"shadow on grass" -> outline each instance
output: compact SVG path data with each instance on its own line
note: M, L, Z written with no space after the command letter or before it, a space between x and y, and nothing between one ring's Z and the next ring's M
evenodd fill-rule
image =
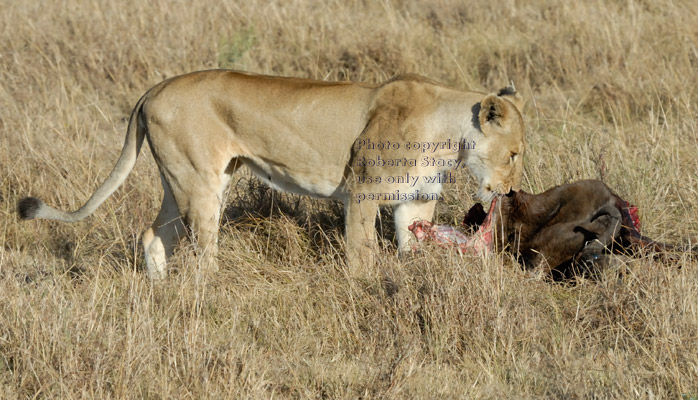
M284 219L291 220L305 231L309 240L309 249L318 257L322 254L331 253L338 254L337 249L343 248L344 226L344 211L342 203L334 200L320 199L277 191L272 189L254 177L243 177L230 187L230 200L222 216L222 228L231 226L237 229L249 229L259 233L258 227L262 221L277 223L282 223ZM381 210L376 222L376 227L379 239L386 250L394 250L395 231L393 221L392 209L386 208Z

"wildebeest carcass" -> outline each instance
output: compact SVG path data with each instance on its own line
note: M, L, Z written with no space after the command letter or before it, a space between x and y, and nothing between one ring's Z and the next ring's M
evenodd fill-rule
M521 191L495 197L487 214L479 203L472 207L462 223L466 228L477 229L474 235L469 236L448 226L436 225L426 221L416 221L409 228L419 241L432 240L444 246L457 246L461 252L478 252L505 249L514 253L526 268L540 268L557 278L568 276L576 270L592 271L606 265L608 254L613 252L631 254L644 250L669 258L671 254L681 250L673 246L653 240L641 235L638 209L611 191L603 182L596 180L585 180L558 186L539 194L532 194ZM690 254L695 257L698 252L695 247Z

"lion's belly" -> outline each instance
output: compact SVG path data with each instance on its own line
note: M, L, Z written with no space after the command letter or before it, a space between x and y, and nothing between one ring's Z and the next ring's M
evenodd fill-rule
M293 171L280 165L276 165L257 159L245 159L243 162L258 178L270 186L275 189L294 193L298 194L324 198L333 198L339 200L345 200L346 193L342 184L343 182L341 171L334 173L325 166L319 166L313 171Z

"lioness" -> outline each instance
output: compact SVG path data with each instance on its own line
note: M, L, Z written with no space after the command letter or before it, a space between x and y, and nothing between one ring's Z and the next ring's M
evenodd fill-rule
M114 192L132 170L143 141L147 139L160 171L164 192L161 210L151 227L143 234L142 241L148 275L154 279L166 275L166 260L189 226L196 241L199 255L215 269L219 223L224 194L233 173L241 166L246 166L258 177L274 188L302 194L341 200L345 205L347 257L351 265L358 265L371 254L376 242L375 221L379 205L393 205L399 250L408 249L409 234L407 227L413 219L431 219L443 178L447 169L467 165L480 183L480 198L487 199L496 194L520 189L524 148L524 126L521 114L522 100L513 88L504 88L497 94L458 91L416 75L400 76L378 85L265 76L226 70L213 70L190 73L166 80L147 91L137 103L131 115L122 153L108 178L79 210L68 213L52 208L36 198L24 198L17 205L22 219L42 218L71 222L87 217Z

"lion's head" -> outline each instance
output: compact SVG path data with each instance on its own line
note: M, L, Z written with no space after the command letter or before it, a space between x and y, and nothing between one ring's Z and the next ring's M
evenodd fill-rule
M523 170L523 159L525 148L525 130L521 113L523 102L521 96L511 87L500 90L497 94L489 94L473 108L473 122L479 129L482 135L468 155L467 163L479 183L478 197L487 202L496 194L505 194L512 190L516 191L520 189Z

